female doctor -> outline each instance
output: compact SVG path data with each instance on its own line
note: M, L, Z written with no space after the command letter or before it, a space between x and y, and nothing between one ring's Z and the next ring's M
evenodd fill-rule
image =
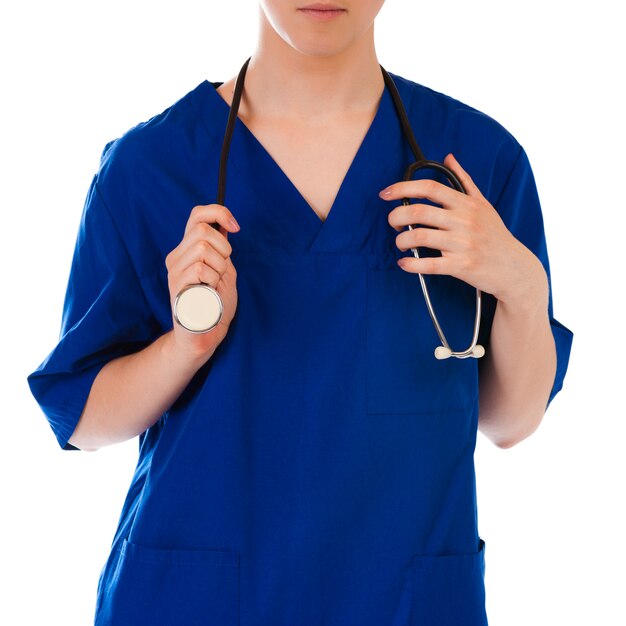
M60 341L27 380L63 450L91 450L139 436L139 458L107 560L99 576L95 621L99 625L162 624L240 626L482 626L487 624L484 582L485 542L478 532L473 455L478 427L497 447L511 447L534 432L565 377L573 333L553 317L549 266L540 205L528 157L518 141L495 120L460 101L391 73L426 158L443 162L463 183L467 196L436 177L403 181L404 170L413 159L374 51L374 20L384 0L341 0L306 6L306 0L261 0L259 39L250 60L229 154L224 205L215 203L220 153L236 80L202 82L172 105L106 144L84 204L64 306ZM225 306L219 324L206 334L190 333L172 318L176 294L199 281L216 288ZM438 341L419 286L418 273L426 275L439 319L453 348L465 348L472 332L476 288L484 292L479 341L487 350L482 358L436 360L432 352ZM440 253L416 258L407 253L415 245Z

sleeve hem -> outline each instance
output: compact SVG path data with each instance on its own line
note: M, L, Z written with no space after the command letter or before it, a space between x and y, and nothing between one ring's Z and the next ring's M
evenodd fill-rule
M39 376L35 373L31 374L27 379L32 392L40 404L41 408L48 420L59 445L63 451L82 450L68 441L75 430L91 390L94 380L107 361L94 364L81 372L71 376L72 393L68 395L68 400L58 408L53 397L45 396L49 383L45 383L46 375ZM63 375L60 374L61 379L57 382L61 383Z
M553 384L546 407L546 411L554 398L563 387L564 380L568 367L573 339L573 332L553 317L550 319L550 323L555 343L557 358L557 364L555 376Z

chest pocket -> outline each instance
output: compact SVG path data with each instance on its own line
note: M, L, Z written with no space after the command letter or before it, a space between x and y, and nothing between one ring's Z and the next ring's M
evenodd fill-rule
M476 358L459 359L454 357L442 360L435 359L434 352L440 341L427 309L418 275L397 267L367 269L366 340L366 413L371 414L410 414L467 411L478 401L478 367ZM451 276L432 274L425 277L435 312L451 347L458 350L467 348L472 337L475 309L475 288Z

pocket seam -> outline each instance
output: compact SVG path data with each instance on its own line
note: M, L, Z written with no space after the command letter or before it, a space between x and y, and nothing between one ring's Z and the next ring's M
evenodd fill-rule
M461 563L465 562L472 565L476 563L480 564L484 559L486 544L483 538L479 538L479 547L477 551L473 552L434 554L413 554L412 559L415 565L419 562L426 563L442 563L446 562L451 563L454 561Z
M465 412L470 411L473 407L473 402L459 408L442 409L434 410L425 410L415 411L411 410L407 411L382 411L366 408L367 414L374 415L407 415L440 414L454 412Z
M118 549L122 557L135 561L153 564L180 565L220 565L234 567L239 567L240 556L239 551L229 548L194 549L162 548L154 548L145 546L129 541L128 538L124 538ZM181 560L184 558L189 560Z

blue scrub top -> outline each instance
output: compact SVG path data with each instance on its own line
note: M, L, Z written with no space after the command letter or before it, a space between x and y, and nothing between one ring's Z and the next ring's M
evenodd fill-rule
M227 336L177 400L139 439L138 461L107 560L100 573L95 619L99 625L338 626L482 626L487 624L484 581L486 543L479 534L473 457L477 432L480 359L436 360L432 352L439 342L424 301L418 277L397 267L396 231L387 223L388 213L398 204L379 199L379 190L400 180L413 159L386 86L379 107L326 219L322 222L256 137L237 118L228 164L225 204L238 219L242 230L229 236L237 276L238 309ZM164 257L180 243L192 206L216 201L220 149L230 108L207 79L168 108L107 143L90 186L80 222L57 345L27 380L63 450L77 449L68 443L97 373L108 360L142 349L173 326ZM392 73L417 138L427 158L441 161L452 151L512 232L549 269L541 208L528 156L513 136L494 119L459 101ZM426 275L436 310L451 346L464 350L472 337L476 290L451 276ZM550 402L562 387L574 334L554 318L551 290L549 312L559 361ZM485 292L479 342L487 349L496 300ZM426 175L444 182L437 172Z

